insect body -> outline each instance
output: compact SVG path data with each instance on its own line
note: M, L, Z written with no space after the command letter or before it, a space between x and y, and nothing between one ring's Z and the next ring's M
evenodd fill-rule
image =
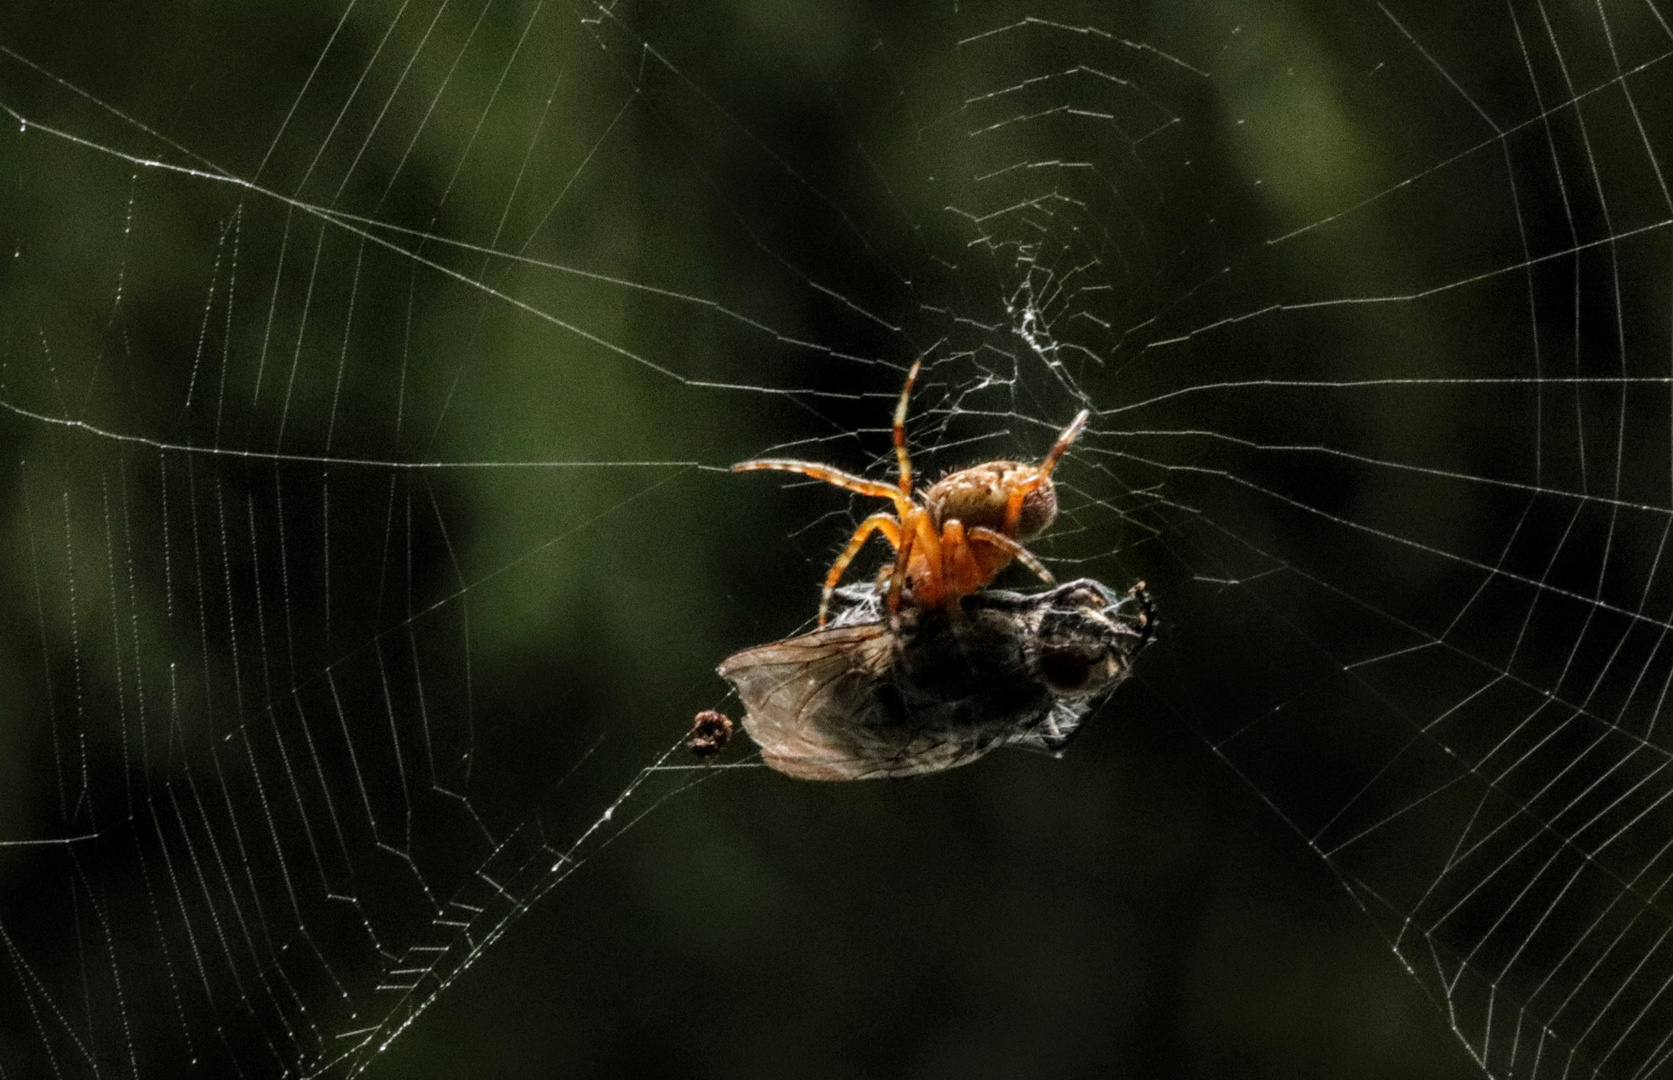
M929 487L921 503L913 499L911 464L905 441L905 421L910 392L921 364L913 363L894 414L893 437L899 471L896 485L868 480L822 464L791 459L758 459L733 465L733 471L777 470L801 473L865 495L891 499L895 511L874 513L860 524L826 576L819 612L819 626L825 626L831 598L842 574L873 532L881 533L897 550L887 593L888 611L898 614L903 588L909 584L913 603L920 608L956 611L959 600L988 584L1014 560L1020 561L1047 583L1055 583L1052 574L1020 543L1043 532L1057 516L1057 497L1050 473L1083 429L1090 413L1083 409L1062 432L1039 465L997 460L954 472Z
M735 685L748 712L742 723L772 768L802 780L842 780L922 774L966 764L1005 744L1060 752L1090 710L1128 676L1133 658L1152 637L1156 618L1142 582L1124 595L1086 578L1033 596L996 591L970 596L958 618L942 610L910 607L896 620L842 624L736 653L721 664L718 672Z

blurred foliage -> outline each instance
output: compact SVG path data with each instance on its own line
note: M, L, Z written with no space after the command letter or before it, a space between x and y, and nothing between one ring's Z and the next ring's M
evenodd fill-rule
M556 841L573 835L700 710L723 698L711 668L732 650L797 632L855 508L830 491L726 474L717 467L802 438L846 468L879 467L901 367L939 331L909 298L975 282L907 256L963 243L942 211L982 163L949 106L992 65L1056 61L959 43L965 29L1037 14L1155 45L1207 75L1135 54L1136 79L1180 125L1139 172L1122 302L1200 326L1276 296L1382 295L1458 274L1462 253L1495 246L1504 206L1468 204L1502 189L1456 177L1454 248L1416 245L1400 198L1359 214L1350 235L1269 250L1262 241L1355 205L1483 137L1372 5L1316 1L982 6L804 3L622 4L598 26L566 6L524 39L533 0L401 21L386 41L390 7L323 0L218 4L110 2L65 7L13 3L0 17L4 101L38 122L144 158L157 151L136 123L263 191L101 160L49 134L10 131L0 143L4 397L42 412L165 442L408 461L665 463L649 466L435 470L409 489L449 525L399 556L410 611L468 591L476 806L493 822L534 821ZM664 805L541 903L376 1064L375 1076L1472 1076L1475 1069L1331 874L1164 702L1242 718L1295 695L1302 677L1235 651L1264 628L1219 610L1157 543L1091 525L1049 549L1119 586L1146 575L1176 636L1061 762L1011 754L923 781L825 788L749 771L718 776ZM140 519L217 537L208 490L185 495L186 467L112 496L110 446L16 416L0 423L6 629L0 632L0 824L5 835L40 834L54 800L32 576L55 571L64 527L98 550L101 497ZM1177 385L1283 370L1339 376L1370 354L1381 372L1460 373L1474 356L1479 313L1435 304L1344 313L1300 336L1253 328L1143 364L1131 356L1084 374L1091 400L1107 407ZM307 467L284 517L303 582L323 489L347 553L335 596L301 583L285 600L308 664L370 640L384 620L385 471ZM1458 400L1356 401L1330 417L1251 403L1236 416L1174 413L1168 423L1249 434L1358 431L1371 444L1487 473L1498 447L1451 445ZM1435 570L1351 548L1249 495L1216 508L1245 538L1347 576L1388 577L1402 618L1434 619ZM1348 465L1269 479L1311 507L1409 522L1437 544L1503 529L1500 508L1402 496ZM1450 4L1399 11L1492 107L1516 51L1501 17L1486 31ZM48 612L47 649L111 657L120 631ZM33 517L51 501L20 494L46 461L87 512L72 526ZM290 211L268 192L380 223L381 246ZM156 642L190 636L155 579L135 602ZM1359 750L1347 735L1305 758L1325 806L1339 762ZM288 287L271 333L264 292L280 262L289 275L324 266L320 288ZM242 359L231 408L213 408L214 347ZM958 464L957 430L925 427L925 469ZM9 851L0 860L8 906L23 902L35 864ZM925 386L923 412L944 418L966 370ZM703 297L777 329L767 336L669 294ZM378 82L331 137L337 109L375 61ZM1004 431L1003 452L1038 453L1050 430ZM642 290L497 257L486 248L580 268ZM1294 597L1294 624L1324 629L1327 604ZM1042 420L1069 415L1069 401L1040 397L1017 408ZM1260 479L1271 463L1233 455L1214 463ZM58 687L57 716L70 720L80 685ZM860 320L810 280L879 315ZM1070 456L1066 485L1100 483ZM239 289L225 299L235 234ZM481 245L462 250L396 228Z

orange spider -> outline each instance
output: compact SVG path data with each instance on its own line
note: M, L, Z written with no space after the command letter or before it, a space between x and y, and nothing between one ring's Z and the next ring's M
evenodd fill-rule
M1057 498L1050 475L1058 461L1084 428L1090 412L1083 409L1063 431L1038 466L998 459L951 473L928 488L921 504L913 500L911 467L905 439L905 422L910 392L922 362L912 364L894 414L893 439L899 470L897 485L868 480L822 464L792 459L757 459L733 465L733 471L776 470L800 473L861 494L892 500L896 513L878 512L862 521L829 571L824 586L817 622L823 628L834 589L844 571L873 532L881 533L897 550L887 594L888 611L898 613L902 588L909 583L913 602L922 608L956 610L960 599L981 589L1016 559L1049 584L1055 578L1020 542L1042 533L1057 516Z

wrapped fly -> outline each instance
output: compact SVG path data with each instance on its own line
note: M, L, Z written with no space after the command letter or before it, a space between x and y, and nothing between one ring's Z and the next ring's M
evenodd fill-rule
M874 589L841 590L850 605L825 629L737 652L717 668L735 686L747 711L742 723L770 767L794 778L833 781L923 774L968 764L1000 746L1018 746L1059 754L1087 715L1129 676L1134 657L1152 638L1157 620L1143 582L1122 594L1088 578L1033 595L991 590L964 597L958 610L905 607L894 620L885 619Z

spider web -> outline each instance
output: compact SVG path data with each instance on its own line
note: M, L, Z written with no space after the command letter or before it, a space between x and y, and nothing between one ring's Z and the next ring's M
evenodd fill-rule
M770 452L888 475L887 415L910 361L926 358L908 425L920 477L986 458L1036 458L1080 407L1094 417L1058 475L1065 515L1035 549L1059 576L1150 583L1164 627L1104 728L1182 731L1218 786L1233 776L1339 882L1443 1022L1402 1020L1399 990L1368 996L1331 1071L1427 1032L1403 1068L1508 1077L1665 1075L1673 1058L1673 766L1663 714L1673 682L1673 328L1667 12L1653 2L1453 8L1171 4L1120 11L986 3L918 14L357 0L279 15L106 14L88 29L15 19L0 35L4 265L0 392L6 467L0 807L0 1073L7 1075L355 1075L393 1056L416 1075L438 1012L495 984L449 988L510 951L574 962L552 1011L617 1015L679 1007L615 983L652 969L623 935L640 903L590 858L661 807L621 857L709 904L650 940L690 942L683 964L754 963L801 922L749 844L819 851L822 890L901 873L890 846L903 831L1061 887L1011 896L1022 956L1050 952L1026 927L1118 921L1142 938L1170 898L1110 883L1130 862L1207 850L1201 824L1144 844L1133 826L1062 825L1110 810L1104 777L1139 778L1117 733L1055 762L1011 761L882 792L790 790L756 767L697 769L672 756L693 710L722 703L710 670L728 651L806 629L823 569L869 506L822 486L729 475L728 463ZM1193 959L1067 936L1107 971L1062 960L1026 1011L1047 1035L993 1043L932 963L910 992L952 1002L936 1048L908 1029L880 1040L955 1073L982 1049L1131 1063L1156 1054L1188 1072L1255 1045L1291 1072L1303 1041L1249 1033L1283 1011L1217 1000L1214 975L1182 975L1240 931L1200 913ZM1195 987L1184 1034L1145 1048L1115 956L1141 956ZM952 801L1011 840L958 848L927 807ZM581 1021L542 1030L540 1055L587 1067ZM707 1031L701 1015L646 1051L665 1067ZM888 906L945 915L945 879ZM734 1071L797 1071L724 1043Z

